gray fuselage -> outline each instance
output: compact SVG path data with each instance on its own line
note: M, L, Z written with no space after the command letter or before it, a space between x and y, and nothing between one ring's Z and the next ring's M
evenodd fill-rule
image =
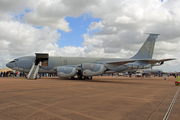
M57 72L56 68L59 66L68 66L77 67L81 65L83 63L97 63L102 64L113 72L118 72L123 71L127 69L129 69L128 68L122 65L114 64L108 64L108 62L119 61L126 60L130 60L128 59L110 58L96 58L78 57L49 57L48 64L48 66L41 66L39 70L39 73L55 73ZM6 64L6 66L12 69L17 70L23 72L29 72L36 57L34 56L28 56L26 57L21 57L14 60Z

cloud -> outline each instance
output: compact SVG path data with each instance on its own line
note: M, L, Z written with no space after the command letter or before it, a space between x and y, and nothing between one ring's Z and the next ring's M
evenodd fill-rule
M55 28L66 32L70 32L71 30L69 27L69 23L66 22L65 17L66 16L76 17L80 16L84 13L88 12L86 9L90 6L96 4L98 0L85 1L83 0L75 0L71 1L63 0L56 0L52 1L42 0L34 7L34 9L28 13L24 15L23 20L25 22L32 24L36 26L47 26Z
M17 12L21 12L25 10L26 8L30 8L33 4L37 2L36 0L29 0L31 1L27 0L12 0L14 1L10 0L1 0L0 3L0 11L2 12L6 12L10 13L14 12L12 13Z
M124 16L117 17L115 21L115 23L124 24L128 24L135 23L134 19L133 21L132 18L128 17L123 15Z
M115 3L117 4L113 3L116 1L111 1L111 3L107 1L102 3L101 5L97 7L95 6L93 10L93 15L97 17L101 17L101 22L103 27L100 32L95 33L96 37L99 36L107 36L102 38L102 43L104 46L104 48L108 46L113 49L114 48L123 48L128 50L135 50L131 47L127 47L137 43L142 44L145 40L142 33L150 32L155 33L161 33L164 37L165 35L166 39L160 39L160 41L168 40L168 41L179 38L179 34L178 36L180 26L179 21L180 23L180 18L176 13L179 11L176 11L177 7L175 7L173 10L172 6L176 6L177 1L170 4L172 5L167 8L168 7L164 7L170 2L163 2L163 5L162 3L158 1L152 2L145 2L140 0L135 2L131 1L126 1L128 2L122 1ZM110 10L108 11L105 10L108 5L112 8L107 10ZM172 7L171 11L168 9ZM107 12L108 13L103 13L103 12ZM110 15L108 14L113 13ZM116 8L116 10L113 9Z
M51 29L47 27L40 29L35 28L30 25L21 23L17 21L1 21L0 24L0 41L1 45L0 50L0 54L2 55L4 54L9 55L13 57L17 56L30 55L34 54L36 52L50 52L51 50L58 49L58 45L56 45L57 40L60 36L60 34L55 30Z
M33 13L27 13L24 17L23 21L25 21L29 23L31 23L35 26L47 26L61 30L66 32L70 32L71 30L69 27L69 23L65 21L65 18L52 18L47 16L43 16L43 17Z
M65 0L50 0L52 1L44 0L37 1L19 0L14 1L6 0L0 1L0 41L1 45L0 49L1 61L6 60L15 56L35 54L33 52L47 52L51 55L81 56L116 57L124 57L128 58L134 55L139 49L146 39L148 35L142 33L158 33L162 34L158 38L155 46L154 57L155 59L171 57L176 58L180 55L179 49L180 41L179 43L180 35L180 20L179 7L180 1L165 0L162 2L158 0L149 1L139 0L134 1L130 0L90 0L92 1L76 0L71 1ZM57 29L67 32L73 31L69 26L70 23L66 22L66 17L78 17L85 14L87 14L95 18L100 18L100 21L91 23L87 29L87 33L83 34L84 41L82 42L83 47L66 46L61 48L60 49L56 41L59 40L61 35L57 31ZM15 15L19 15L20 13L23 21L15 19ZM173 65L174 61L167 63L168 68ZM179 59L176 63L178 67L180 64ZM164 67L166 67L165 63Z
M104 27L101 21L99 22L92 22L90 25L90 29L92 30L96 30L104 28Z

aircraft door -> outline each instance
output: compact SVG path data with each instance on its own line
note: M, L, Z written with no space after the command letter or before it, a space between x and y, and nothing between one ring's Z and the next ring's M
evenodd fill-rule
M35 65L38 65L41 61L41 66L44 67L48 67L49 63L49 55L46 53L34 53L36 54Z

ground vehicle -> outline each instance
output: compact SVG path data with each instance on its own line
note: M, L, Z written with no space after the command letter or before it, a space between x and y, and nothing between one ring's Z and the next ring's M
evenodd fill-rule
M177 81L171 80L168 81L176 82L175 83L176 86L180 85L180 76L177 76Z
M180 83L180 76L178 76L177 79L177 81L175 81L175 85L178 86Z
M142 75L143 74L139 71L136 71L135 77L141 77Z

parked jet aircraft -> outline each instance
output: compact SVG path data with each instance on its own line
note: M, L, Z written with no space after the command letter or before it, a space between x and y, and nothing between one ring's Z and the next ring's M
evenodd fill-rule
M158 60L152 59L154 48L155 42L159 34L150 34L149 36L140 49L134 56L128 59L114 58L97 58L75 57L49 57L49 55L44 53L36 53L36 56L30 56L22 57L15 59L12 61L6 64L6 66L12 69L28 73L28 78L35 79L38 72L39 73L56 73L60 77L74 77L76 74L79 78L83 79L87 78L88 79L92 79L92 76L100 75L102 74L126 71L129 71L135 69L145 69L150 68L153 66L158 66L163 65L164 61L175 60L173 59L164 59Z

